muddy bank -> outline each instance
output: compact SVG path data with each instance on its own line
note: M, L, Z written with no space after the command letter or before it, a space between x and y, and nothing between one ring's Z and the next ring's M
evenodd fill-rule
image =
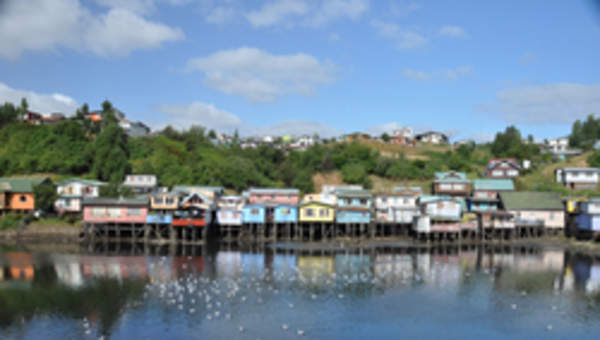
M0 242L5 243L21 243L25 242L30 243L73 243L78 241L81 230L80 228L71 226L29 226L17 229L5 230L0 231Z

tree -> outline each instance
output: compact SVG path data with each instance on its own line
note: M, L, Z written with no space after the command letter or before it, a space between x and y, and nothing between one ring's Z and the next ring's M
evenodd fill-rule
M1 128L7 125L18 121L19 117L19 109L18 109L11 103L8 102L6 103L0 107L0 128Z
M216 134L215 130L211 129L208 134L208 137L211 139L215 139L217 138L217 134Z
M113 198L124 197L133 197L134 195L133 191L129 188L122 186L120 182L109 182L108 184L100 187L99 196L102 197L109 197Z
M371 183L366 170L364 166L358 163L350 163L343 166L341 170L342 178L346 183L353 184L360 184L367 188L371 186Z
M19 113L23 118L29 111L29 106L26 98L24 96L21 100L21 104L19 109Z
M587 162L589 166L596 167L600 167L600 150L596 150L587 158Z
M381 135L381 139L385 142L388 143L391 139L392 138L388 135L390 134L384 133Z
M51 212L54 208L54 203L58 197L56 190L56 186L48 181L46 181L34 187L35 207L37 210L41 210L45 212Z
M93 159L92 172L97 179L104 181L118 182L122 181L125 175L129 170L127 143L127 138L125 133L121 127L115 122L111 120L96 138L93 144L92 150L93 154Z

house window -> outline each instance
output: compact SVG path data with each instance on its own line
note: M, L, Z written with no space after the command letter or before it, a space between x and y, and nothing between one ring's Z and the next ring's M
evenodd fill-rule
M463 184L454 184L453 186L454 190L465 190L465 185Z
M251 209L251 214L254 215L258 215L259 213L259 209L255 208Z
M174 198L170 197L168 197L165 199L166 203L167 204L169 204L170 205L174 203Z
M141 216L142 214L142 209L138 208L128 208L127 211L127 215L130 216Z
M360 204L362 205L366 205L367 204L367 200L365 199L360 199Z
M346 205L350 205L351 203L351 199L347 198L345 199L344 200L344 201Z
M306 209L306 216L309 217L313 217L314 215L314 209L310 208Z
M439 189L442 190L448 191L452 189L452 185L451 184L441 183L443 184L439 184Z
M287 208L281 208L280 212L281 212L282 215L290 215L291 213L291 209Z
M382 197L381 200L382 203L387 203L387 198L386 197Z
M19 201L22 202L27 202L27 197L25 195L22 195L19 197Z
M92 208L92 217L96 217L97 218L105 216L105 208Z
M328 215L327 213L327 209L321 208L319 211L319 215L320 217L324 217Z
M121 217L121 208L108 208L107 211L108 216L111 217L116 218Z
M550 214L550 219L553 220L554 220L555 216L555 215L552 211Z

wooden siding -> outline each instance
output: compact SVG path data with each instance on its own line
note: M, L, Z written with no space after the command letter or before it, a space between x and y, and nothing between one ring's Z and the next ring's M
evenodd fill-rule
M92 206L84 206L83 220L87 223L146 223L148 212L148 207L134 206L130 207L126 206L101 206L96 205Z
M35 201L33 193L9 193L8 196L8 205L6 209L16 211L33 211L35 207Z
M335 219L335 209L331 206L323 204L316 202L312 202L301 206L300 209L300 222L333 222Z

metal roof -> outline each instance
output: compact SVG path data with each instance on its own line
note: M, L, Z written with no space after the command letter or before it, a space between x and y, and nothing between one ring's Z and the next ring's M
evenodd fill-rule
M514 182L510 179L475 179L473 182L473 190L488 190L507 191L511 191L515 190Z
M108 198L104 197L102 198L85 198L83 201L83 205L93 206L94 205L100 205L104 206L108 205L121 206L125 205L126 206L146 206L149 202L147 198L125 198L121 197L117 198Z
M564 210L564 206L558 193L548 192L503 192L499 194L502 204L506 210Z
M44 182L50 180L47 178L0 178L0 191L5 192L33 193L34 187Z
M371 192L368 190L345 190L341 189L343 190L336 190L336 195L339 197L371 197Z
M249 194L269 194L273 193L282 194L287 194L298 195L299 193L299 189L289 188L251 188L248 190Z
M72 178L56 183L58 185L64 185L69 183L78 182L83 183L87 185L98 186L106 185L107 183L95 180L84 179L80 178Z
M439 183L445 183L443 182L452 183L458 183L456 182L465 183L470 183L471 181L469 180L464 172L459 172L451 171L449 172L436 172L435 174L435 178L434 182Z

